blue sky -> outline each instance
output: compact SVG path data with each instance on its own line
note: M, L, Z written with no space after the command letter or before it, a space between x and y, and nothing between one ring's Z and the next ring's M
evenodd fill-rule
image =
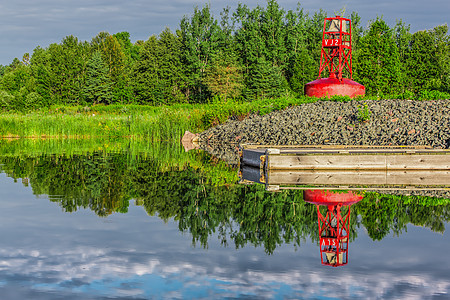
M76 0L17 0L13 1L2 1L0 5L0 64L7 65L16 57L21 58L25 52L31 53L36 46L46 47L52 43L59 43L65 36L73 35L82 40L90 40L101 31L106 31L112 33L127 31L131 34L132 41L145 40L153 34L159 34L166 26L174 30L178 27L180 19L185 15L190 15L195 5L202 6L208 2L217 18L224 6L236 7L239 2L244 3L251 7L258 5L265 6L267 2L260 0L241 1L231 0L227 1L179 0ZM386 0L333 0L309 0L300 2L301 6L311 14L322 8L331 15L345 7L348 14L356 10L360 15L365 26L370 19L382 16L392 27L398 18L411 25L412 32L431 28L449 22L450 0L402 0L398 1ZM294 0L278 0L279 5L286 10L294 10L299 2Z

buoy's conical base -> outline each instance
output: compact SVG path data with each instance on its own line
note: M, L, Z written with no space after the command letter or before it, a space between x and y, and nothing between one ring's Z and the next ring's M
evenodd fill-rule
M362 85L352 80L344 78L340 81L336 78L329 77L331 78L326 78L318 79L314 81L310 82L305 85L305 95L312 97L326 97L330 98L330 97L335 95L348 96L351 98L358 96L365 96L365 87Z

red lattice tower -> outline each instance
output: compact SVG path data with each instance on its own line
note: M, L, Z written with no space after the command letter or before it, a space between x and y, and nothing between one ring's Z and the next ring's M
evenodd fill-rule
M325 18L324 22L319 73L318 79L305 85L305 94L309 96L322 97L330 97L334 95L338 95L354 97L365 94L365 87L362 85L352 80L352 43L351 20L339 16L331 18ZM327 73L329 78L321 78L323 73ZM350 76L350 79L344 78L344 74Z

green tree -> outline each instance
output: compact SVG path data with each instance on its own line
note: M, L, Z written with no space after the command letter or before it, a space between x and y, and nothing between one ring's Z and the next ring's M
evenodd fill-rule
M362 26L361 25L361 18L357 12L352 12L350 16L351 21L352 39L352 74L354 78L358 77L358 67L357 69L358 64L357 62L359 58L358 55L359 51L358 50L360 47L360 40L362 36L364 31Z
M402 20L399 20L394 28L394 35L399 54L399 58L401 63L401 87L400 92L405 93L411 86L410 79L407 75L407 64L408 54L410 49L411 39L410 26L405 24Z
M253 97L257 99L264 98L272 98L280 96L281 91L286 88L286 82L279 67L275 67L263 57L260 57L256 63L252 64L249 73L249 77L252 80L248 80L247 86L249 90L247 91L251 94L247 97Z
M43 49L39 47L36 48L30 61L30 65L33 73L33 76L36 80L36 90L48 104L80 104L81 94L81 90L84 85L86 70L86 65L92 52L89 43L85 42L80 42L75 36L68 36L62 40L62 44L52 44L47 48Z
M0 77L1 77L5 74L6 70L6 66L0 65Z
M380 97L384 95L396 94L400 91L401 81L401 64L397 46L392 31L382 18L378 18L372 22L366 32L360 39L360 46L357 52L358 59L356 63L357 71L356 81L366 86L366 94Z
M286 76L290 87L293 92L298 95L303 95L305 84L317 78L318 74L318 63L313 58L308 49L308 24L310 21L307 14L299 6L295 12L289 10L286 16L286 50L288 54L288 62L289 64L286 71Z
M136 62L139 58L139 52L140 48L139 44L133 44L130 39L130 35L129 32L120 32L112 35L119 42L128 62L130 66L135 60Z
M0 89L2 92L2 98L0 101L2 107L9 110L26 111L35 108L41 107L44 105L42 97L36 93L36 81L32 74L32 70L29 64L29 54L26 53L23 60L14 59L11 65L6 68L5 73L0 79Z
M278 96L286 92L288 85L286 78L286 73L289 63L286 47L285 13L279 6L276 1L268 1L267 10L259 6L251 10L245 5L239 4L237 9L233 16L235 23L240 24L240 28L235 32L235 39L237 46L236 50L240 57L242 65L244 68L244 79L246 87L245 93L247 98L268 97L273 97Z
M448 29L447 25L436 26L433 30L425 31L419 31L411 35L409 50L406 55L406 74L409 80L409 87L413 92L418 93L423 90L435 90L448 91L448 85L450 49L449 44Z
M242 67L240 63L233 34L234 26L230 17L230 8L226 6L221 13L220 29L218 33L217 53L212 59L211 63L206 69L202 82L208 89L213 96L219 96L223 99L231 97L240 97L244 85L243 80Z
M106 32L101 32L95 37L94 37L91 43L92 47L101 53L103 60L107 66L113 87L114 100L122 103L128 101L131 94L131 88L129 87L129 83L127 71L127 58L120 42L116 37ZM126 42L122 39L122 43L126 46ZM123 34L118 37L124 38Z
M180 37L175 35L167 28L158 37L152 36L141 46L140 57L138 61L134 64L131 75L134 94L138 103L147 103L157 105L174 103L179 102L185 102L186 98L183 92L186 86L184 77L183 66L180 59L181 53L181 41Z
M207 69L211 64L217 54L219 42L220 28L217 21L211 13L210 6L206 5L200 10L197 6L194 10L192 17L188 18L187 16L183 17L180 23L180 33L182 45L181 55L185 73L187 84L185 91L186 96L191 100L198 102L204 102L209 96L208 89L204 86L203 79Z
M213 95L217 95L224 99L230 98L234 98L240 96L243 88L243 78L241 70L237 62L232 60L232 58L227 58L225 55L225 58L221 60L217 60L210 66L207 69L203 79L204 84L205 84Z
M112 84L109 75L110 74L107 65L103 61L102 56L98 50L92 56L87 65L87 74L85 84L82 90L82 94L86 102L92 104L97 104L101 103L106 104L110 104L113 98L112 93Z

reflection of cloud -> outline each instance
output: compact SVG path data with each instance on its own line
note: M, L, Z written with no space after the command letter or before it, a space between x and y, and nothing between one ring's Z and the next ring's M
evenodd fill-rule
M367 299L398 298L420 299L433 294L447 294L450 290L450 283L447 278L433 278L425 273L420 275L401 275L388 272L373 272L352 274L342 269L337 277L336 269L320 267L316 269L307 266L300 269L297 264L283 271L237 269L235 265L222 265L216 262L212 269L210 259L191 261L186 261L186 257L180 255L175 259L171 254L169 259L162 254L148 254L146 260L134 260L133 255L142 255L142 253L130 252L115 253L88 247L80 247L73 250L40 252L22 250L14 253L13 249L0 249L0 283L0 291L15 286L18 282L31 290L43 292L57 291L63 294L72 293L102 296L117 296L126 297L164 295L169 298L183 298L190 297L207 298L212 295L220 298L250 295L260 298L273 298L287 295L309 299L332 295L337 298L358 298L363 297Z

